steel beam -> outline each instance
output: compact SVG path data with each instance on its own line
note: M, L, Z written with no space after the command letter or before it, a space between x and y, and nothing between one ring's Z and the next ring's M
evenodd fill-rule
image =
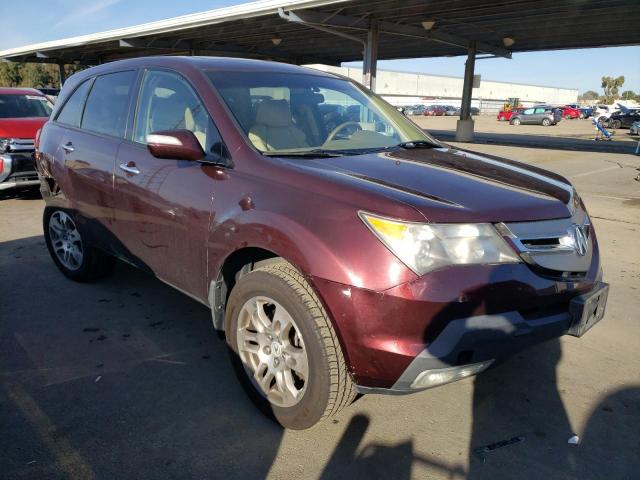
M377 70L378 42L378 24L376 20L371 20L370 23L367 35L367 41L365 46L365 50L363 66L363 84L372 91L375 91Z
M66 74L64 68L64 63L58 63L59 77L60 87L61 89L66 80Z
M456 134L456 140L468 142L473 140L474 121L471 117L471 105L476 52L476 45L472 42L468 49L465 65L464 80L462 96L460 119L457 123Z
M380 33L423 39L441 43L460 47L465 49L469 48L471 41L468 39L436 30L427 31L421 27L399 23L395 23L386 21L379 21L378 28ZM366 19L352 17L338 14L334 15L330 15L308 10L289 12L289 15L294 15L302 21L300 22L310 25L321 25L327 27L336 27L364 31L368 31L369 29ZM476 49L480 52L506 58L511 58L511 51L501 47L483 42L476 42Z

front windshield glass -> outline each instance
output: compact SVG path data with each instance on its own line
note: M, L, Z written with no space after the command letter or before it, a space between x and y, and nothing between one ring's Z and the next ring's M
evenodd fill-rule
M5 94L0 94L0 118L15 118L38 117L47 117L51 114L53 106L46 97L39 95Z
M251 142L257 149L266 154L290 153L295 154L312 154L317 151L355 154L385 149L408 142L420 142L437 145L437 142L390 105L378 97L366 93L347 80L312 74L296 74L212 71L207 74Z

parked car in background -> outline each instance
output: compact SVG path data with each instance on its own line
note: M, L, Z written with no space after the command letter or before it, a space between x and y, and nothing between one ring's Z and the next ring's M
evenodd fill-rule
M636 121L631 125L629 133L631 135L640 135L640 121Z
M423 113L424 116L444 116L446 111L445 108L439 105L430 105L432 106L427 106Z
M451 105L447 105L446 107L445 105L445 115L448 116L455 116L459 110L459 107L456 107Z
M579 108L580 112L580 117L578 118L584 119L589 118L593 115L593 111L592 107L587 107L581 107Z
M613 113L609 118L607 123L607 127L612 129L629 128L637 121L640 121L640 109L626 109L625 113L621 112Z
M509 121L514 114L520 113L526 109L518 107L513 109L507 110L502 110L498 113L497 118L498 121Z
M423 115L426 109L426 105L416 105L409 109L409 115Z
M580 118L580 116L581 112L579 108L570 105L566 105L562 107L561 108L561 113L562 117L569 120L569 119L573 119Z
M47 97L38 90L25 88L0 88L0 190L18 187L37 186L39 183L33 160L34 140L37 132L47 120L54 106Z
M476 107L472 107L471 106L470 111L471 116L476 116L480 114L480 109ZM457 107L455 113L455 115L460 115L461 113L461 107Z
M55 265L66 277L78 281L93 281L113 269L115 257L123 258L212 309L214 327L224 332L235 373L256 406L288 428L303 429L338 413L362 393L411 393L472 376L529 346L565 334L580 336L603 317L609 287L602 282L596 233L581 198L566 178L530 165L457 149L440 143L368 89L343 77L287 64L234 58L159 56L111 62L76 73L67 80L50 120L43 126L36 154L45 206L43 220L45 242ZM337 125L319 113L319 106L337 100L349 105ZM72 289L71 284L50 279L50 288ZM147 392L149 410L154 412L155 393Z
M545 126L556 125L561 121L562 115L562 110L548 106L536 106L524 110L513 115L510 120L510 125L531 124L537 124Z

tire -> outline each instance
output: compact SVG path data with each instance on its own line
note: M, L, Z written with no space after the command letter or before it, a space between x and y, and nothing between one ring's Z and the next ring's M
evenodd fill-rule
M619 120L614 120L609 123L611 123L610 128L615 129L620 129L621 127L621 121Z
M572 116L570 114L566 114L568 115L565 115L565 119L568 120L572 119Z
M584 113L580 113L579 115L579 119L583 119L585 118L585 114Z
M225 318L225 335L234 369L246 393L261 411L287 429L300 430L310 428L318 422L336 414L352 402L356 394L336 333L322 304L311 287L297 269L283 259L255 269L241 277L233 288L227 303ZM307 379L304 376L305 361L297 362L303 355L306 359ZM266 389L258 385L259 381L266 385ZM281 324L288 325L282 333ZM293 357L293 366L289 365Z
M516 125L517 126L521 124L521 120L519 118L515 118L510 121L511 126L512 125Z
M548 118L544 118L542 121L542 125L544 126L548 126L552 123L551 122Z
M80 282L88 282L96 280L105 276L112 270L116 262L115 258L104 253L85 242L76 226L73 213L63 209L53 208L47 208L43 217L44 236L47 248L54 262L60 271L69 279ZM65 227L62 231L54 225Z

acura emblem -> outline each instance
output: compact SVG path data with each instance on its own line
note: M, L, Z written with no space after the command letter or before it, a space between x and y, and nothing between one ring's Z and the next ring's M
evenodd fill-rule
M584 225L578 225L574 224L570 227L569 232L570 236L574 239L574 248L576 252L579 256L584 256L586 253L588 245L587 233L586 233Z

